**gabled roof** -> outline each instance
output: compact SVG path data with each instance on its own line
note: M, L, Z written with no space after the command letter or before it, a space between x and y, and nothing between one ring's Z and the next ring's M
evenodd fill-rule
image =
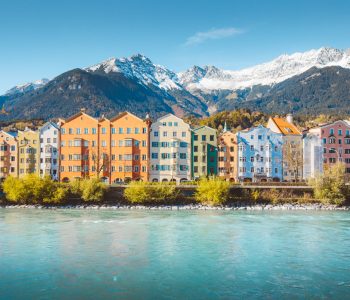
M271 118L271 119L283 135L301 135L301 133L299 129L293 124L282 118L281 118L273 117L275 118Z
M40 131L45 128L45 127L50 126L54 127L59 130L59 125L51 121L49 121L47 122L41 126Z
M192 131L197 131L201 129L206 128L208 129L216 132L217 130L208 126L204 125L203 126L199 126L199 127L192 128Z
M336 121L324 124L314 127L315 128L322 128L326 127L331 126L336 123L340 122L345 124L346 126L350 126L350 121L346 120L336 120Z
M13 139L15 139L16 136L12 134L9 132L3 131L5 130L0 130L0 133L2 133Z
M78 117L83 115L88 117L96 122L97 122L99 121L95 118L89 115L82 111L79 112L72 116L64 120L64 124L65 123L69 122L77 118Z
M126 111L124 112L123 112L116 116L110 119L111 122L113 122L125 116L125 115L129 115L143 122L143 120L137 116L127 111Z

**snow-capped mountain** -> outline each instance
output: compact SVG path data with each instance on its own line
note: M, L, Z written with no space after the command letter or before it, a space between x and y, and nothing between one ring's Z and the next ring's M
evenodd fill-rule
M199 67L195 66L184 72L176 73L163 66L155 64L148 58L139 54L126 58L112 58L90 67L70 70L49 81L46 79L14 87L5 95L0 97L0 105L4 107L9 114L0 116L0 120L66 117L86 106L89 114L97 117L101 115L112 116L119 112L127 110L142 116L150 112L155 117L171 112L181 117L188 115L204 116L219 111L246 108L265 112L282 114L290 112L303 114L318 113L350 113L350 51L331 48L321 48L301 53L296 53L289 55L282 55L269 62L240 70L223 70L213 66Z
M91 72L102 71L106 73L115 72L124 74L127 78L136 79L140 83L146 86L151 84L164 90L177 89L182 89L182 86L179 84L177 76L175 73L163 66L159 65L153 64L151 60L143 55L139 54L132 56L128 58L111 58L103 62L87 68L84 70Z
M214 90L235 90L249 88L258 85L266 85L270 86L302 73L313 67L322 68L332 66L339 66L343 68L350 68L350 51L324 47L322 48L301 53L296 53L289 55L282 55L269 62L240 70L222 70L212 66L199 67L195 66L184 72L178 73L179 82L190 91L199 90L208 92Z
M26 93L37 89L42 87L45 85L49 82L49 79L43 78L44 79L36 80L36 81L18 85L6 91L5 95L8 96L13 96L13 95Z

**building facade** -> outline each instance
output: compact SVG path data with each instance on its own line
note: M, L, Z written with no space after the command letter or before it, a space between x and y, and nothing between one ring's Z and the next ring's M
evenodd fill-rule
M158 119L151 125L150 148L150 181L157 182L177 181L176 182L191 180L191 131L190 126L181 119L172 114L168 114Z
M59 180L59 151L60 145L59 136L60 136L59 132L60 130L58 125L52 122L47 122L39 129L40 141L40 177L50 176L54 180Z
M238 177L238 152L237 135L225 129L223 133L218 137L218 175L219 177L232 182L237 181Z
M18 141L18 162L19 160L18 171L19 177L23 177L27 174L34 174L39 175L40 169L40 140L38 131L34 131L28 128L22 131L18 131L17 139Z
M18 145L17 140L15 136L11 134L1 130L0 133L0 179L4 179L8 176L18 177Z
M65 120L60 120L60 145L60 181L68 182L75 179L90 178L98 178L102 167L99 150L99 135L100 131L99 126L99 120L98 120L86 114L83 109L82 111Z
M350 125L348 121L343 120L339 120L332 123L326 124L309 130L309 134L310 133L320 136L321 141L323 150L323 169L331 166L337 162L342 162L345 166L345 170L347 174L350 174Z
M323 150L321 136L320 132L315 132L313 133L309 132L305 132L303 139L303 180L307 180L315 177L323 172Z
M238 152L238 180L243 181L263 182L266 181L282 181L282 147L283 143L282 134L276 133L271 130L260 125L260 126L252 128L248 130L237 132Z
M294 182L302 180L303 164L303 149L302 134L298 128L293 124L293 118L291 114L288 114L285 119L277 117L270 118L266 127L270 129L274 132L282 134L283 144L283 181L294 181Z
M202 126L192 130L192 179L199 179L200 177L217 175L217 168L218 170L217 161L217 134L216 130L207 126Z
M111 120L111 180L112 183L121 182L127 182L131 180L137 180L148 181L149 157L150 131L151 120L148 116L143 120L136 116L128 112L124 112Z

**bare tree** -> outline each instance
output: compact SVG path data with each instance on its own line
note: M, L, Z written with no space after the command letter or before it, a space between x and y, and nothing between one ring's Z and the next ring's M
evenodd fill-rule
M294 174L294 179L295 181L299 181L300 176L301 178L303 160L302 155L302 150L301 141L300 143L296 143L292 141L286 140L283 146L283 166L284 170L287 170L288 174L291 172Z

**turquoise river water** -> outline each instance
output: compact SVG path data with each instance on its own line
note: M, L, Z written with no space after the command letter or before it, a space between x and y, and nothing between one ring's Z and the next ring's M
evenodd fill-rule
M350 299L350 212L312 211L289 212L285 211L263 212L233 211L170 211L60 210L12 209L0 209L0 299L15 299Z

